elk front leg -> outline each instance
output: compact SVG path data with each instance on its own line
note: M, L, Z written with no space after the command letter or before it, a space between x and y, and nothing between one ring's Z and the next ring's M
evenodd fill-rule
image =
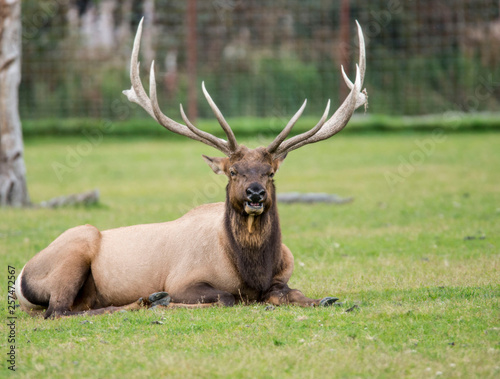
M214 305L233 306L235 303L235 297L230 293L217 289L206 283L195 283L181 290L176 291L172 291L171 296L172 296L172 300L168 307L174 307L193 308L210 306Z
M190 308L188 309L210 307L217 303L210 302L212 303L201 303L199 302L195 304L181 303L182 302L175 303L171 302L171 298L167 292L158 292L150 295L146 301L144 301L145 306L151 309L158 308L162 309L169 308L169 309L176 308Z
M287 284L278 282L273 284L269 290L264 297L264 302L274 305L290 304L297 305L304 307L319 306L321 300L317 299L312 299L305 296L300 290L294 289L289 288Z
M273 279L272 285L263 297L263 301L274 305L289 304L298 305L303 307L318 306L329 306L336 302L339 298L331 297L326 297L322 299L312 299L307 297L299 290L290 288L287 284L292 274L294 266L294 259L290 250L283 243L282 248L282 255L281 270Z

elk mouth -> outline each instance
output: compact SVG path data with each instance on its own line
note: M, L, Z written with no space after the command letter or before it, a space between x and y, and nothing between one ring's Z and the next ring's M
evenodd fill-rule
M244 203L245 212L250 215L259 215L263 212L264 208L264 203L262 202L248 202L248 201Z

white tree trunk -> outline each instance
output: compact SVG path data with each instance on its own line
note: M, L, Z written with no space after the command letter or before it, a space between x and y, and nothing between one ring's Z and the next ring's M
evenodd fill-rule
M22 131L18 108L18 89L21 78L21 0L0 0L0 206L24 206L30 204L26 183L26 170L24 162Z

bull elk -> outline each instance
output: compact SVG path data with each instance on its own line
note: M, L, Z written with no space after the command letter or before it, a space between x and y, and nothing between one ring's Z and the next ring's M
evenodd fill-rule
M138 59L142 29L141 21L134 42L131 58L130 74L132 87L124 92L129 101L139 104L161 125L170 131L204 143L224 153L225 157L202 157L216 174L225 174L228 179L225 202L199 206L175 221L154 224L138 225L102 231L90 225L79 226L66 231L25 265L16 281L16 294L22 309L32 314L44 313L44 318L80 314L101 314L123 309L138 309L145 306L180 307L205 307L215 305L231 306L236 303L263 302L275 305L292 304L303 306L330 305L337 298L311 299L298 290L289 288L288 283L294 267L294 256L282 242L273 178L288 153L305 145L327 139L343 129L356 109L367 102L367 95L362 86L366 66L364 40L361 28L357 23L359 42L359 62L353 84L342 69L342 75L351 92L335 113L328 119L330 100L318 125L304 133L286 139L292 128L306 106L306 101L269 146L250 149L237 143L233 132L203 84L203 93L227 137L226 141L197 128L188 120L181 106L180 111L185 125L176 122L163 114L158 105L153 61L150 73L149 97L146 93L140 79Z

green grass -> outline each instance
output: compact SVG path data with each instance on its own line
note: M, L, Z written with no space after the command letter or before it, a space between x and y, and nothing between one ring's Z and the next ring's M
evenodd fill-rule
M79 317L46 321L17 311L17 374L20 378L61 377L141 378L145 377L340 378L492 378L500 376L500 133L446 134L434 142L428 133L386 134L342 134L325 142L305 147L290 154L276 177L278 191L328 192L356 198L347 205L279 205L283 238L294 254L296 267L290 284L312 297L339 296L344 304L338 307L315 309L284 307L269 311L262 305L158 312L144 311L93 317ZM220 154L195 142L149 138L135 139L104 136L102 142L90 148L78 163L70 153L84 147L84 138L27 138L26 147L30 198L36 203L54 196L100 188L102 203L92 208L38 209L0 209L0 266L15 266L18 274L25 262L67 228L88 222L102 229L174 219L196 204L223 200L225 179L214 175L202 160L200 154ZM55 161L70 168L59 181L53 169ZM247 141L251 147L268 142L269 138ZM0 312L6 316L6 283ZM3 358L7 354L6 337L0 343ZM3 359L0 377L7 377L6 363ZM417 146L427 145L428 155ZM400 163L413 160L412 167Z

